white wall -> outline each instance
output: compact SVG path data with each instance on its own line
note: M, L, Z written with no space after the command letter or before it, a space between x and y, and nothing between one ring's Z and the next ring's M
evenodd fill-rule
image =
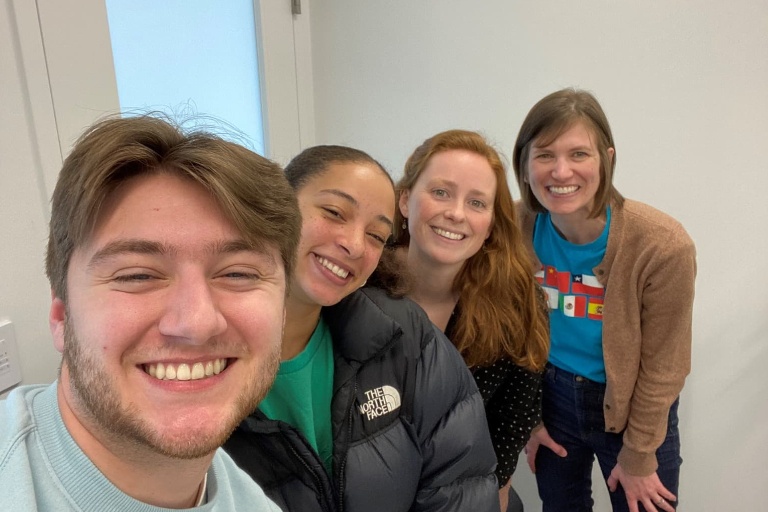
M50 301L50 288L44 274L44 257L48 231L49 201L62 160L79 134L96 119L119 108L103 0L83 0L67 4L54 0L3 0L0 6L0 174L0 229L5 241L0 256L0 319L13 321L21 361L22 383L50 382L55 378L61 355L53 349L47 318Z
M21 360L22 383L27 384L53 381L61 356L53 349L47 319L50 296L48 283L44 275L44 256L48 230L49 200L63 159L80 133L97 118L120 111L104 0L79 0L75 2L61 2L57 0L0 0L0 235L0 322L10 319L13 323ZM255 3L257 29L262 35L259 49L260 75L269 74L262 85L262 107L265 115L268 155L284 163L305 145L313 143L313 125L308 16L293 19L289 2L268 0ZM294 60L302 62L300 82Z
M24 382L43 382L52 380L60 358L51 345L47 317L50 293L44 273L44 252L47 236L49 190L46 183L49 176L54 175L61 163L55 120L44 60L43 49L35 6L30 2L4 0L0 6L0 231L3 240L0 252L0 319L13 321L21 360L21 371Z
M543 95L569 85L593 90L609 116L618 148L617 186L626 196L648 202L682 220L697 244L699 268L694 320L693 370L681 399L681 423L684 462L680 492L683 511L765 510L768 498L768 377L768 274L764 269L768 260L768 203L763 195L768 186L768 3L763 0L615 2L600 0L528 2L457 0L325 0L312 4L311 29L317 143L347 143L370 152L399 176L406 157L423 139L441 130L458 127L483 131L508 156L524 114ZM513 478L530 511L540 510L533 479L525 466ZM609 510L603 492L596 510Z

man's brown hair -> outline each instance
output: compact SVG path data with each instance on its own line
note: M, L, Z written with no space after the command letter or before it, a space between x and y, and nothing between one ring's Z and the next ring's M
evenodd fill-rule
M78 140L63 164L53 195L46 263L46 271L56 298L67 300L67 270L73 251L88 242L106 199L123 182L136 176L157 173L169 173L189 179L200 184L213 196L225 215L235 226L249 245L260 250L272 245L279 250L288 280L293 270L301 223L296 197L278 165L241 146L204 131L185 132L171 120L146 115L137 117L107 119L94 124Z

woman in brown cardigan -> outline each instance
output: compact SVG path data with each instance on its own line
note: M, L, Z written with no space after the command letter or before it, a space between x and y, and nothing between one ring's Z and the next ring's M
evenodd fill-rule
M536 275L547 293L550 309L551 347L543 384L542 423L534 432L526 447L529 466L535 472L544 511L592 511L591 474L593 461L596 456L610 491L613 511L673 511L677 504L680 458L677 410L679 394L690 369L691 323L696 267L694 244L681 225L669 216L642 203L624 199L611 183L617 157L609 124L597 100L587 92L565 88L542 99L531 110L522 124L514 149L513 164L522 196L521 227L534 257Z

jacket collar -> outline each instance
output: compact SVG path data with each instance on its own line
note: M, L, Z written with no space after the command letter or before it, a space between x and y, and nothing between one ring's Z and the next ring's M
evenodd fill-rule
M363 362L375 356L387 347L402 334L402 328L385 310L387 303L393 301L385 292L376 288L365 288L358 290L335 305L323 308L321 313L330 331L335 350L339 356L351 361Z

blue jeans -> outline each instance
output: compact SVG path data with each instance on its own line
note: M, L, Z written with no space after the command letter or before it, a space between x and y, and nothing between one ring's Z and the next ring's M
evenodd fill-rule
M561 458L545 447L541 446L536 455L536 478L540 497L543 503L543 512L575 512L592 511L593 504L591 482L593 461L596 456L604 479L608 478L617 461L618 454L623 444L623 433L613 433L605 432L603 409L605 384L597 383L548 364L543 382L542 418L550 436L568 451L567 457ZM678 405L677 399L670 409L667 436L656 453L659 465L657 473L663 485L677 496L681 463L677 413ZM628 511L628 504L620 484L615 492L609 492L613 511ZM644 507L639 503L639 510L644 512Z

